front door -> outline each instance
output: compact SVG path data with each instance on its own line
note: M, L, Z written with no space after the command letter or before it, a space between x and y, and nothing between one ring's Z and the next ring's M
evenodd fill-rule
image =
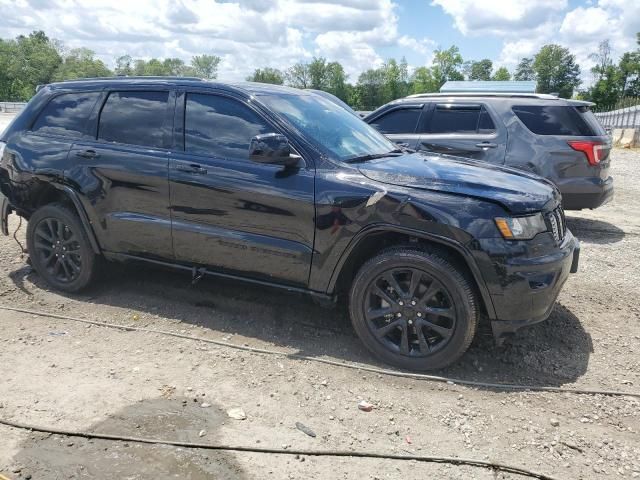
M255 110L242 100L222 95L194 91L181 94L178 98L176 125L184 125L184 130L177 130L177 141L170 158L170 180L173 241L176 260L188 264L203 265L253 278L302 286L307 286L314 238L314 170L312 164L294 168L251 162L248 157L250 140L253 136L266 133L281 133Z
M465 157L500 165L504 164L507 139L506 127L488 110L486 105L478 103L432 103L427 105L419 129L421 133L417 149L424 151Z

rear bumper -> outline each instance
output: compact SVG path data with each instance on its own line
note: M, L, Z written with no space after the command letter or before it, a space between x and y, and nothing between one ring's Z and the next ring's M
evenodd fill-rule
M605 180L597 178L575 178L565 183L558 185L562 195L563 208L567 210L594 209L610 201L613 197L613 178L609 177Z
M499 341L505 334L512 333L523 327L546 320L552 312L557 298L570 273L577 272L579 260L580 243L568 230L567 234L562 244L551 253L541 256L506 256L494 259L493 266L499 274L500 282L493 285L491 296L496 316L491 321L494 337Z

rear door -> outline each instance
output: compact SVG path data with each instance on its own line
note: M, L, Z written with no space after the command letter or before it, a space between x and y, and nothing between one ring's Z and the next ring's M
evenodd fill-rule
M507 139L507 132L505 127L488 105L478 102L455 103L451 102L434 102L429 105L418 128L421 133L417 147L419 150L465 157L497 164L504 164Z
M370 119L366 119L368 123L386 136L395 143L412 148L416 148L421 135L416 131L421 120L424 104L404 104L395 106Z
M65 180L82 193L81 197L88 203L86 209L102 247L106 251L145 257L172 258L171 223L169 207L168 164L169 155L167 145L170 141L175 97L169 88L128 88L124 90L106 91L100 108L93 119L93 138L76 142L69 153L69 170L65 172Z

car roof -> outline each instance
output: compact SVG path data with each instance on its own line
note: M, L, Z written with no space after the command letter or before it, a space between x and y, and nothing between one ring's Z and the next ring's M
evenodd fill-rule
M240 92L250 96L257 95L310 95L309 92L291 87L253 82L229 82L211 81L196 77L149 76L115 76L113 77L106 77L79 79L53 83L48 85L49 88L58 89L79 89L112 87L154 85L173 86L188 86Z
M421 100L440 99L449 99L452 101L459 99L467 100L474 99L481 99L485 100L490 99L512 103L538 103L542 101L547 102L566 102L574 106L589 106L596 105L592 102L578 100L561 98L550 94L526 93L494 92L448 92L444 93L425 93L412 95L390 102L389 104L415 103Z

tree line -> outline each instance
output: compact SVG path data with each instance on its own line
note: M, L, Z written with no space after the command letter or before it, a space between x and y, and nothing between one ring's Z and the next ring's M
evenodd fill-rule
M590 88L579 91L581 70L574 56L568 49L556 44L544 45L534 56L522 58L513 72L502 66L495 67L491 59L469 60L465 61L456 45L435 50L431 64L410 70L405 58L387 60L382 66L364 71L351 83L341 63L317 57L307 62L299 62L284 70L268 67L256 69L246 80L252 81L328 91L357 109L370 109L410 94L437 92L447 80L536 80L538 93L554 93L570 99L576 91L578 97L593 101L600 105L609 105L626 96L640 96L640 48L626 53L617 61L612 58L610 43L606 40L600 44L599 51L591 56L597 65L591 70L595 80ZM180 58L133 59L129 54L117 57L113 71L89 49L81 48L67 50L61 42L49 38L43 31L35 31L29 35L7 40L0 39L0 100L13 101L26 101L34 94L36 85L57 81L80 78L119 75L190 76L208 79L216 79L221 60L219 56L208 54L194 56L188 65ZM637 41L640 47L640 32Z

